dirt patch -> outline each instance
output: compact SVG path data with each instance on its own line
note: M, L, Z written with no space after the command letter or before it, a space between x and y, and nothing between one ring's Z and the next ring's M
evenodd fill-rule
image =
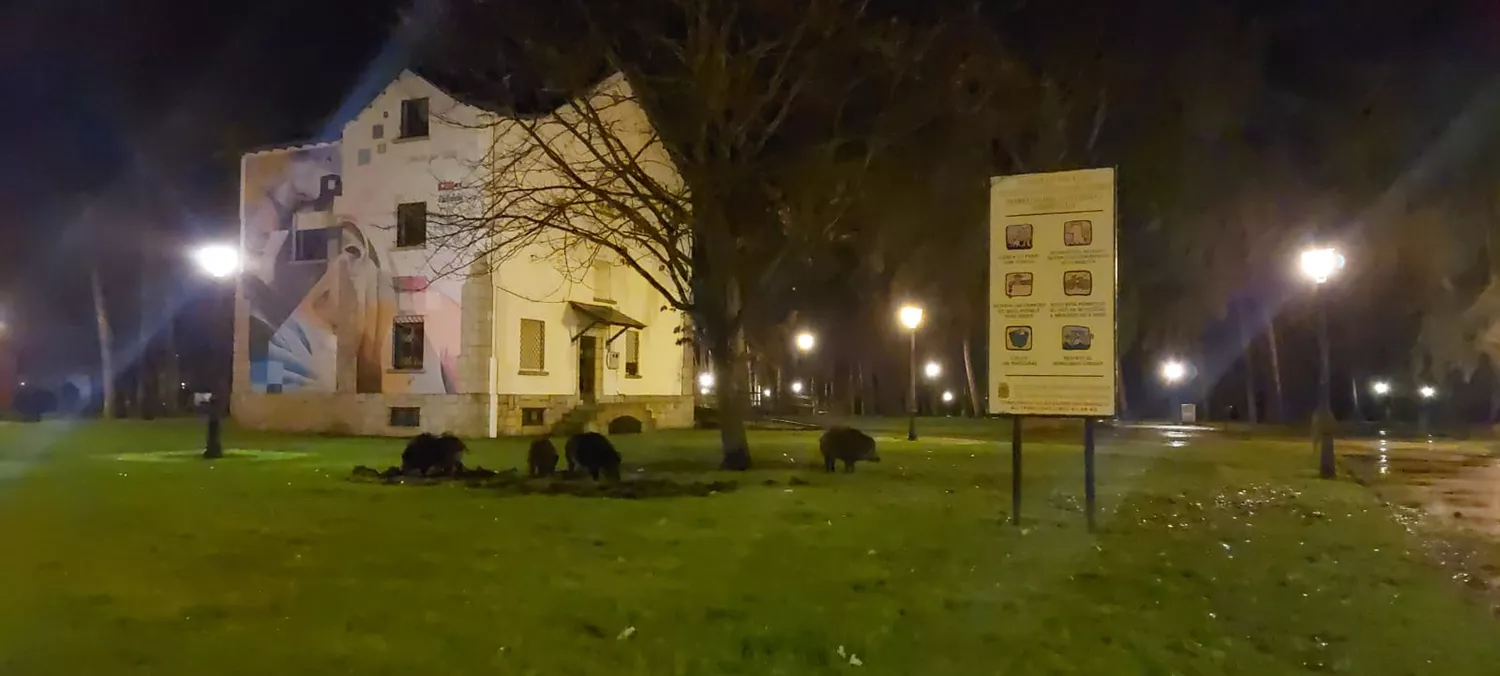
M483 468L463 469L451 475L429 476L402 473L399 467L392 467L383 472L360 465L351 472L350 481L391 485L430 486L452 484L478 489L487 489L509 495L561 495L593 498L640 499L682 497L702 497L736 491L740 485L734 481L684 482L654 478L637 478L614 481L595 482L582 473L571 474L564 472L552 477L529 477L514 469L498 471Z

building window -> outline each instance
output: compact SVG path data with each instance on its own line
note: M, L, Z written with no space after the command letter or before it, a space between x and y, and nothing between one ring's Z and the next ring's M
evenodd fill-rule
M400 138L412 138L425 137L429 135L429 102L427 98L404 100L401 105Z
M593 284L594 300L613 302L612 292L612 278L613 266L607 261L596 260L592 264Z
M394 427L413 428L420 427L421 422L420 407L391 407L389 410L389 426Z
M427 233L427 206L425 202L401 203L397 209L397 224L396 247L417 247L425 245Z
M545 324L542 320L522 319L520 330L520 370L527 372L542 372L545 368Z
M423 368L423 357L425 349L425 326L422 318L397 318L393 326L393 367L397 370L419 370Z
M625 335L625 373L627 377L639 377L641 374L640 363L640 331L636 330L628 330Z
M372 138L378 140L384 138L384 124L375 124L372 128Z
M323 228L295 230L293 246L293 261L319 261L326 260L328 256L328 245L327 230Z
M545 424L545 408L531 408L522 408L522 427L540 426Z

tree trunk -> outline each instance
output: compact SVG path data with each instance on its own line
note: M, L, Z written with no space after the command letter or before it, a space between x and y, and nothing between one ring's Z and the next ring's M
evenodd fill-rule
M751 464L745 427L746 415L746 386L747 374L744 360L740 358L742 352L741 331L736 327L731 335L717 340L712 356L717 384L717 406L723 456L719 469L741 471L749 469Z
M102 404L101 417L109 420L114 417L115 403L114 370L112 360L112 336L97 264L90 269L92 291L100 351Z
M139 358L136 371L136 404L138 416L144 420L154 420L157 402L155 376L155 362L151 337L155 316L150 286L150 276L151 264L143 250L139 284L139 309L138 324Z
M980 417L985 413L981 406L981 400L976 382L971 352L971 346L972 340L969 334L965 333L962 345L965 372L969 397L970 411L971 417Z
M1259 418L1258 411L1257 391L1253 356L1254 342L1245 317L1246 311L1242 309L1239 315L1239 326L1241 337L1241 345L1244 363L1244 374L1246 401L1246 421L1252 424L1257 423Z
M748 410L748 376L743 323L743 299L738 283L710 269L702 280L709 293L701 299L708 315L702 325L707 329L716 381L717 411L720 428L722 456L720 470L747 471L751 464L745 426ZM777 399L781 397L780 369L778 364Z
M1272 379L1272 405L1267 419L1274 422L1282 422L1285 418L1281 365L1274 316L1267 320L1267 330L1268 350Z

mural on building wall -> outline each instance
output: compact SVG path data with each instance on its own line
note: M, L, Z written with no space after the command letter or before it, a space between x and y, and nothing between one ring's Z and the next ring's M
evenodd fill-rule
M390 251L376 237L390 234L334 214L336 198L343 194L339 146L329 145L246 156L243 171L243 246L251 264L244 283L249 315L248 358L251 389L263 393L337 391L341 362L357 393L405 392L428 393L457 392L454 369L459 351L459 306L455 284L421 284L420 290L396 283L397 278L411 278L395 268ZM401 315L422 315L427 326L423 370L419 373L391 374L391 325ZM322 229L322 234L297 236L296 232Z

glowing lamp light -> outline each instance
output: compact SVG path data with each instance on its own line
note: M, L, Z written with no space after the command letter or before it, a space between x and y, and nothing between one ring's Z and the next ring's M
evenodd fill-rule
M804 353L809 352L816 346L816 338L812 333L804 331L798 334L795 339L795 344L798 350Z
M930 361L924 366L924 373L928 379L937 379L942 373L942 366L938 362Z
M1315 283L1320 284L1325 282L1344 267L1345 257L1335 249L1326 247L1306 250L1300 255L1300 266L1304 275Z
M698 377L698 383L704 392L714 387L716 379L712 372L703 372Z
M1187 375L1187 366L1181 361L1174 359L1169 359L1162 364L1160 371L1161 378L1168 384L1176 384L1184 380Z
M193 257L200 270L214 279L226 279L236 274L241 270L242 262L241 255L237 247L226 245L210 245L201 247L194 252Z
M1419 388L1419 395L1424 399L1431 399L1437 396L1437 389L1434 387L1429 385L1425 385Z
M1383 381L1377 381L1372 384L1372 390L1375 395L1380 396L1385 396L1390 394L1392 388L1389 382Z
M793 381L790 386L793 393L799 394L803 391L804 387L802 381Z
M951 403L954 399L954 393L951 391L944 391L941 396L943 403Z
M770 388L766 388L761 391L762 396L767 397L772 396L772 391Z
M900 308L898 315L900 323L906 328L910 330L915 330L920 326L923 320L924 311L921 307L914 305L906 305Z

